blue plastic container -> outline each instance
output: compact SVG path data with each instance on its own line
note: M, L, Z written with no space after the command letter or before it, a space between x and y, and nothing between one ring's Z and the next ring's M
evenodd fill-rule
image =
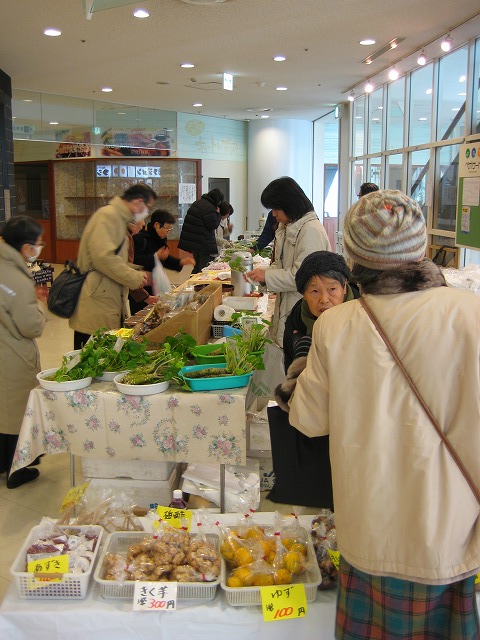
M189 371L195 371L207 368L226 368L226 364L213 364L209 365L201 365L187 366L180 369L179 374L187 383L193 391L205 391L226 389L243 387L247 385L253 373L253 372L237 376L222 376L210 378L188 378Z
M223 328L223 336L225 337L229 337L235 335L241 335L242 331L241 329L232 327L231 325L225 325Z

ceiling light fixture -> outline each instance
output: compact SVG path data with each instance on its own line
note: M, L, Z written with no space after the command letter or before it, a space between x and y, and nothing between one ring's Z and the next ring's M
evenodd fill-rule
M286 60L286 57L282 55L277 55L272 59L277 62L281 62Z
M289 88L282 86L276 87L276 90L279 91L287 91L288 89Z
M44 35L52 37L57 37L61 35L61 31L57 29L51 28L49 28L44 30Z
M368 46L376 44L376 41L373 39L364 39L359 42L360 45L364 46Z
M402 42L405 38L398 37L393 39L385 45L377 50L366 58L362 62L366 64L370 64L379 57L385 53L394 49Z
M188 4L199 5L214 5L221 4L225 2L228 2L230 0L181 0L184 2Z
M349 93L348 97L348 101L353 102L355 101L355 94L353 90Z
M182 68L186 68L188 69L193 68L196 66L192 63L191 63L185 62L187 63L183 63L180 65Z
M449 34L447 34L447 35L441 43L441 49L445 52L449 52L451 49L453 45L453 41Z
M48 124L53 125L57 125L60 123L56 121L52 121Z
M418 57L417 59L417 63L419 66L423 66L426 64L427 60L426 55L424 50L422 50L422 51Z
M104 87L100 90L102 90L102 92L104 92L108 93L113 91L114 90L110 87Z
M364 89L366 93L370 93L372 92L374 88L372 83L369 79L365 85Z
M388 75L389 79L393 81L398 79L399 75L400 75L398 70L394 67L390 70L390 71Z
M204 105L201 103L193 103L192 106L195 107L201 107Z
M263 114L265 115L260 115L261 120L262 119L266 119L270 117L271 116L267 115Z
M138 9L133 12L133 16L137 18L147 18L151 15L146 10L142 9Z

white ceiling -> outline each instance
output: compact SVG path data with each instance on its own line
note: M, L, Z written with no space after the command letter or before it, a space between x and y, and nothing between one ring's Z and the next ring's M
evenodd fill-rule
M457 44L480 33L479 0L284 0L230 0L211 6L197 5L178 0L148 0L97 12L87 21L83 0L0 0L0 68L11 77L13 88L126 104L244 120L260 117L246 109L271 108L271 118L297 118L313 120L332 110L333 106L346 100L347 91L378 73L378 80L385 81L388 68L397 61L402 72L412 63L412 55L425 45L428 56L438 55L438 39L450 30ZM370 65L363 64L362 60L397 36L405 39L397 48L383 55ZM224 91L221 84L223 71L234 73L234 91ZM141 6L150 12L150 19L132 18L132 10ZM43 36L46 27L60 28L62 36L54 38ZM359 40L368 37L377 40L373 47L359 46ZM195 69L181 69L181 62L194 62ZM286 62L273 62L275 54L286 55ZM475 20L457 29L452 29L476 15ZM104 86L113 87L113 93L101 93ZM203 102L203 108L192 108L193 102ZM287 86L288 91L277 91L276 86Z

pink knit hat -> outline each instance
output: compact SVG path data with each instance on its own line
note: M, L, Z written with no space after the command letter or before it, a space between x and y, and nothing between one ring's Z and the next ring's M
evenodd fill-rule
M407 263L420 261L425 255L427 240L425 221L422 210L415 200L396 190L380 190L363 196L355 203L346 214L344 225L344 242L346 250L354 262L369 268L379 270L388 270L400 267Z

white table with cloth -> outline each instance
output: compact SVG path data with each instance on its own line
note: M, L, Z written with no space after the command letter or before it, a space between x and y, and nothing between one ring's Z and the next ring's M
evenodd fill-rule
M307 604L307 614L303 618L270 622L264 622L261 606L233 607L226 602L223 592L219 586L214 600L178 602L176 612L141 612L132 610L132 601L102 597L98 585L92 580L87 596L84 600L29 600L19 598L13 583L0 607L0 639L6 640L104 640L108 637L117 640L171 640L175 638L193 638L197 640L211 640L215 638L233 640L286 640L297 639L334 640L334 633L336 591L318 591L315 601ZM257 512L254 517L259 523L266 524L273 522L274 513ZM220 525L231 525L236 522L237 514L218 514ZM302 526L309 528L313 516L301 515L300 520Z
M68 392L56 392L37 387L30 393L12 467L13 471L26 466L42 453L52 454L66 452L79 456L112 459L210 463L244 465L246 461L245 388L206 392L189 392L180 390L172 385L166 392L145 396L125 395L117 391L113 382L95 382L87 388Z

